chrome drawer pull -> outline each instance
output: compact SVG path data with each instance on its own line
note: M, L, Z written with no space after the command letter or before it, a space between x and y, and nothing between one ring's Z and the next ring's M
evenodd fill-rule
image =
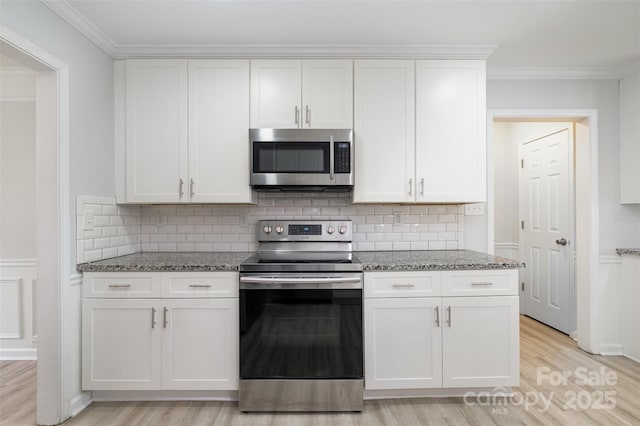
M151 327L152 329L155 328L156 322L155 320L156 308L152 308L151 311Z
M439 309L439 306L435 306L435 311L436 317L435 322L437 327L440 327Z
M448 326L451 327L451 306L448 306L447 309L448 316L447 323Z
M394 283L393 286L395 288L410 288L415 287L415 285L410 283L402 284Z
M166 328L168 324L167 315L168 309L169 308L165 307L163 309L163 328Z
M194 288L209 288L212 286L209 284L190 284L189 287Z
M493 285L493 282L472 282L471 285L474 286L488 286Z
M112 288L130 288L131 286L131 284L111 284L107 287Z

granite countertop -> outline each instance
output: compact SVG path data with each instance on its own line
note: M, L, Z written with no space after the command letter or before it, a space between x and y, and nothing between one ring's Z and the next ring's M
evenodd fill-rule
M240 263L254 254L246 252L164 252L157 253L152 252L142 252L128 255L92 262L85 263L77 265L77 270L83 272L123 272L174 271L196 272L201 271L238 271Z
M615 251L620 255L633 255L640 256L640 248L619 248Z
M469 250L433 250L431 251L388 251L366 252L356 252L355 255L363 262L363 271L408 271L431 270L467 270L490 269L514 269L526 266L523 262Z
M525 267L524 263L517 261L470 250L439 250L437 251L397 251L355 252L356 257L362 262L364 271L408 271L431 270L466 270L489 269L511 269ZM134 272L163 271L238 271L241 263L255 253L239 252L186 252L182 253L168 252L155 253L144 252L92 262L77 265L78 272Z

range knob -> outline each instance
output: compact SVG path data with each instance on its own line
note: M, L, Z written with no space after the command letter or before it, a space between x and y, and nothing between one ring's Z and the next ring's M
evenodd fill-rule
M284 232L284 228L281 226L279 225L275 227L275 232L278 234L282 234Z
M263 232L266 234L270 234L272 231L272 227L268 225L265 225L263 228Z
M347 226L343 225L341 225L338 230L340 234L345 234L347 231Z
M328 234L330 235L334 233L335 232L335 228L332 226L328 226L327 231Z

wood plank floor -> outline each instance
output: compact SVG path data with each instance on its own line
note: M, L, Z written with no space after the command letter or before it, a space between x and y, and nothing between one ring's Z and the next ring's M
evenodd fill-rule
M65 425L242 425L250 426L269 425L367 425L512 425L516 424L537 425L640 425L640 364L623 357L606 357L590 355L576 348L575 342L566 336L526 317L521 317L521 386L515 389L515 396L502 405L484 399L468 398L466 404L464 398L426 398L366 401L363 413L333 414L242 414L234 402L150 402L94 403L76 417L66 421ZM35 362L22 361L0 362L0 425L35 425ZM590 383L583 385L578 367L597 375L602 370L616 377L608 383L601 384L599 376ZM566 383L557 385L553 382L563 370L572 372Z

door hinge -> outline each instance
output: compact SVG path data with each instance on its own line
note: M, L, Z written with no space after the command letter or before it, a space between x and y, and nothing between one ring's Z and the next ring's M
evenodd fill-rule
M521 168L524 168L524 161L525 160L521 159Z
M524 221L521 221L521 229L523 230L525 229L525 225Z
M525 282L522 282L521 285L521 291L524 291L525 286Z

